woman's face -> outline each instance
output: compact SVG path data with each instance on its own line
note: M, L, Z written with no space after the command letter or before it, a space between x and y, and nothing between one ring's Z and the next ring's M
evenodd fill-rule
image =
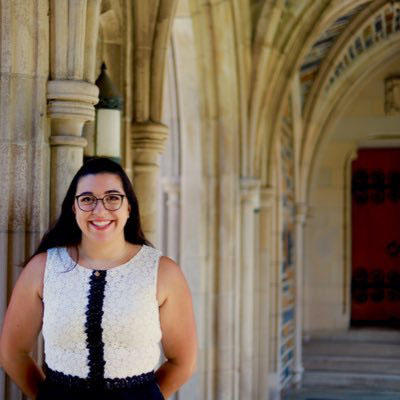
M108 208L115 208L115 204L118 206L119 199L118 194L125 195L120 177L111 173L102 173L93 175L86 175L79 180L77 187L76 196L80 196L79 201L75 199L73 210L76 216L77 223L86 238L93 241L107 241L119 238L124 238L124 227L130 214L130 206L126 197L123 197L122 204L119 209L113 211L106 208L101 200L97 200L97 204L93 210L87 211L90 207L90 202L94 199L90 196L101 198L108 196L107 200ZM86 210L84 212L80 207ZM109 196L114 194L116 196Z

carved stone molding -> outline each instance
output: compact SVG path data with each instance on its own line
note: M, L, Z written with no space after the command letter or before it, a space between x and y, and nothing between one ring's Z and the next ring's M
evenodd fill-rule
M83 124L87 121L93 121L95 117L95 111L94 106L98 101L98 86L84 81L62 80L48 81L47 87L48 113L51 119L52 129L52 136L64 135L81 136Z
M168 136L168 126L159 123L146 122L148 123L134 123L131 128L132 148L134 150L149 150L153 151L157 153L162 153L164 150L166 140Z
M77 101L91 104L95 105L98 101L98 96L99 90L97 86L91 83L85 81L67 80L50 80L47 86L48 100L56 100Z
M81 137L66 135L59 135L57 136L50 136L49 140L50 146L69 146L84 147L87 145L87 141L85 138Z
M385 111L387 115L396 115L400 114L400 76L393 76L385 79Z

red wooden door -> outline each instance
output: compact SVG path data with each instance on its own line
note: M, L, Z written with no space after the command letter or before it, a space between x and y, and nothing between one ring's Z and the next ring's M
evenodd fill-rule
M352 324L398 325L400 321L400 149L360 149L352 167L352 317Z

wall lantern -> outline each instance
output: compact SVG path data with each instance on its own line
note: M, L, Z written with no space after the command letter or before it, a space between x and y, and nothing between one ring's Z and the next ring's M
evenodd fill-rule
M121 119L123 99L117 88L106 73L106 66L104 62L101 67L101 72L95 83L99 88L99 102L95 105L96 113L96 118L94 144L94 148L95 156L108 157L119 163L121 159Z

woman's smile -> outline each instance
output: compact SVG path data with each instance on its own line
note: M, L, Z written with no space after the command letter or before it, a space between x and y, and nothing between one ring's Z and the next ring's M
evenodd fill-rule
M111 220L91 220L93 221L89 221L90 225L95 228L93 229L100 230L105 230L111 226L111 224L115 221Z

